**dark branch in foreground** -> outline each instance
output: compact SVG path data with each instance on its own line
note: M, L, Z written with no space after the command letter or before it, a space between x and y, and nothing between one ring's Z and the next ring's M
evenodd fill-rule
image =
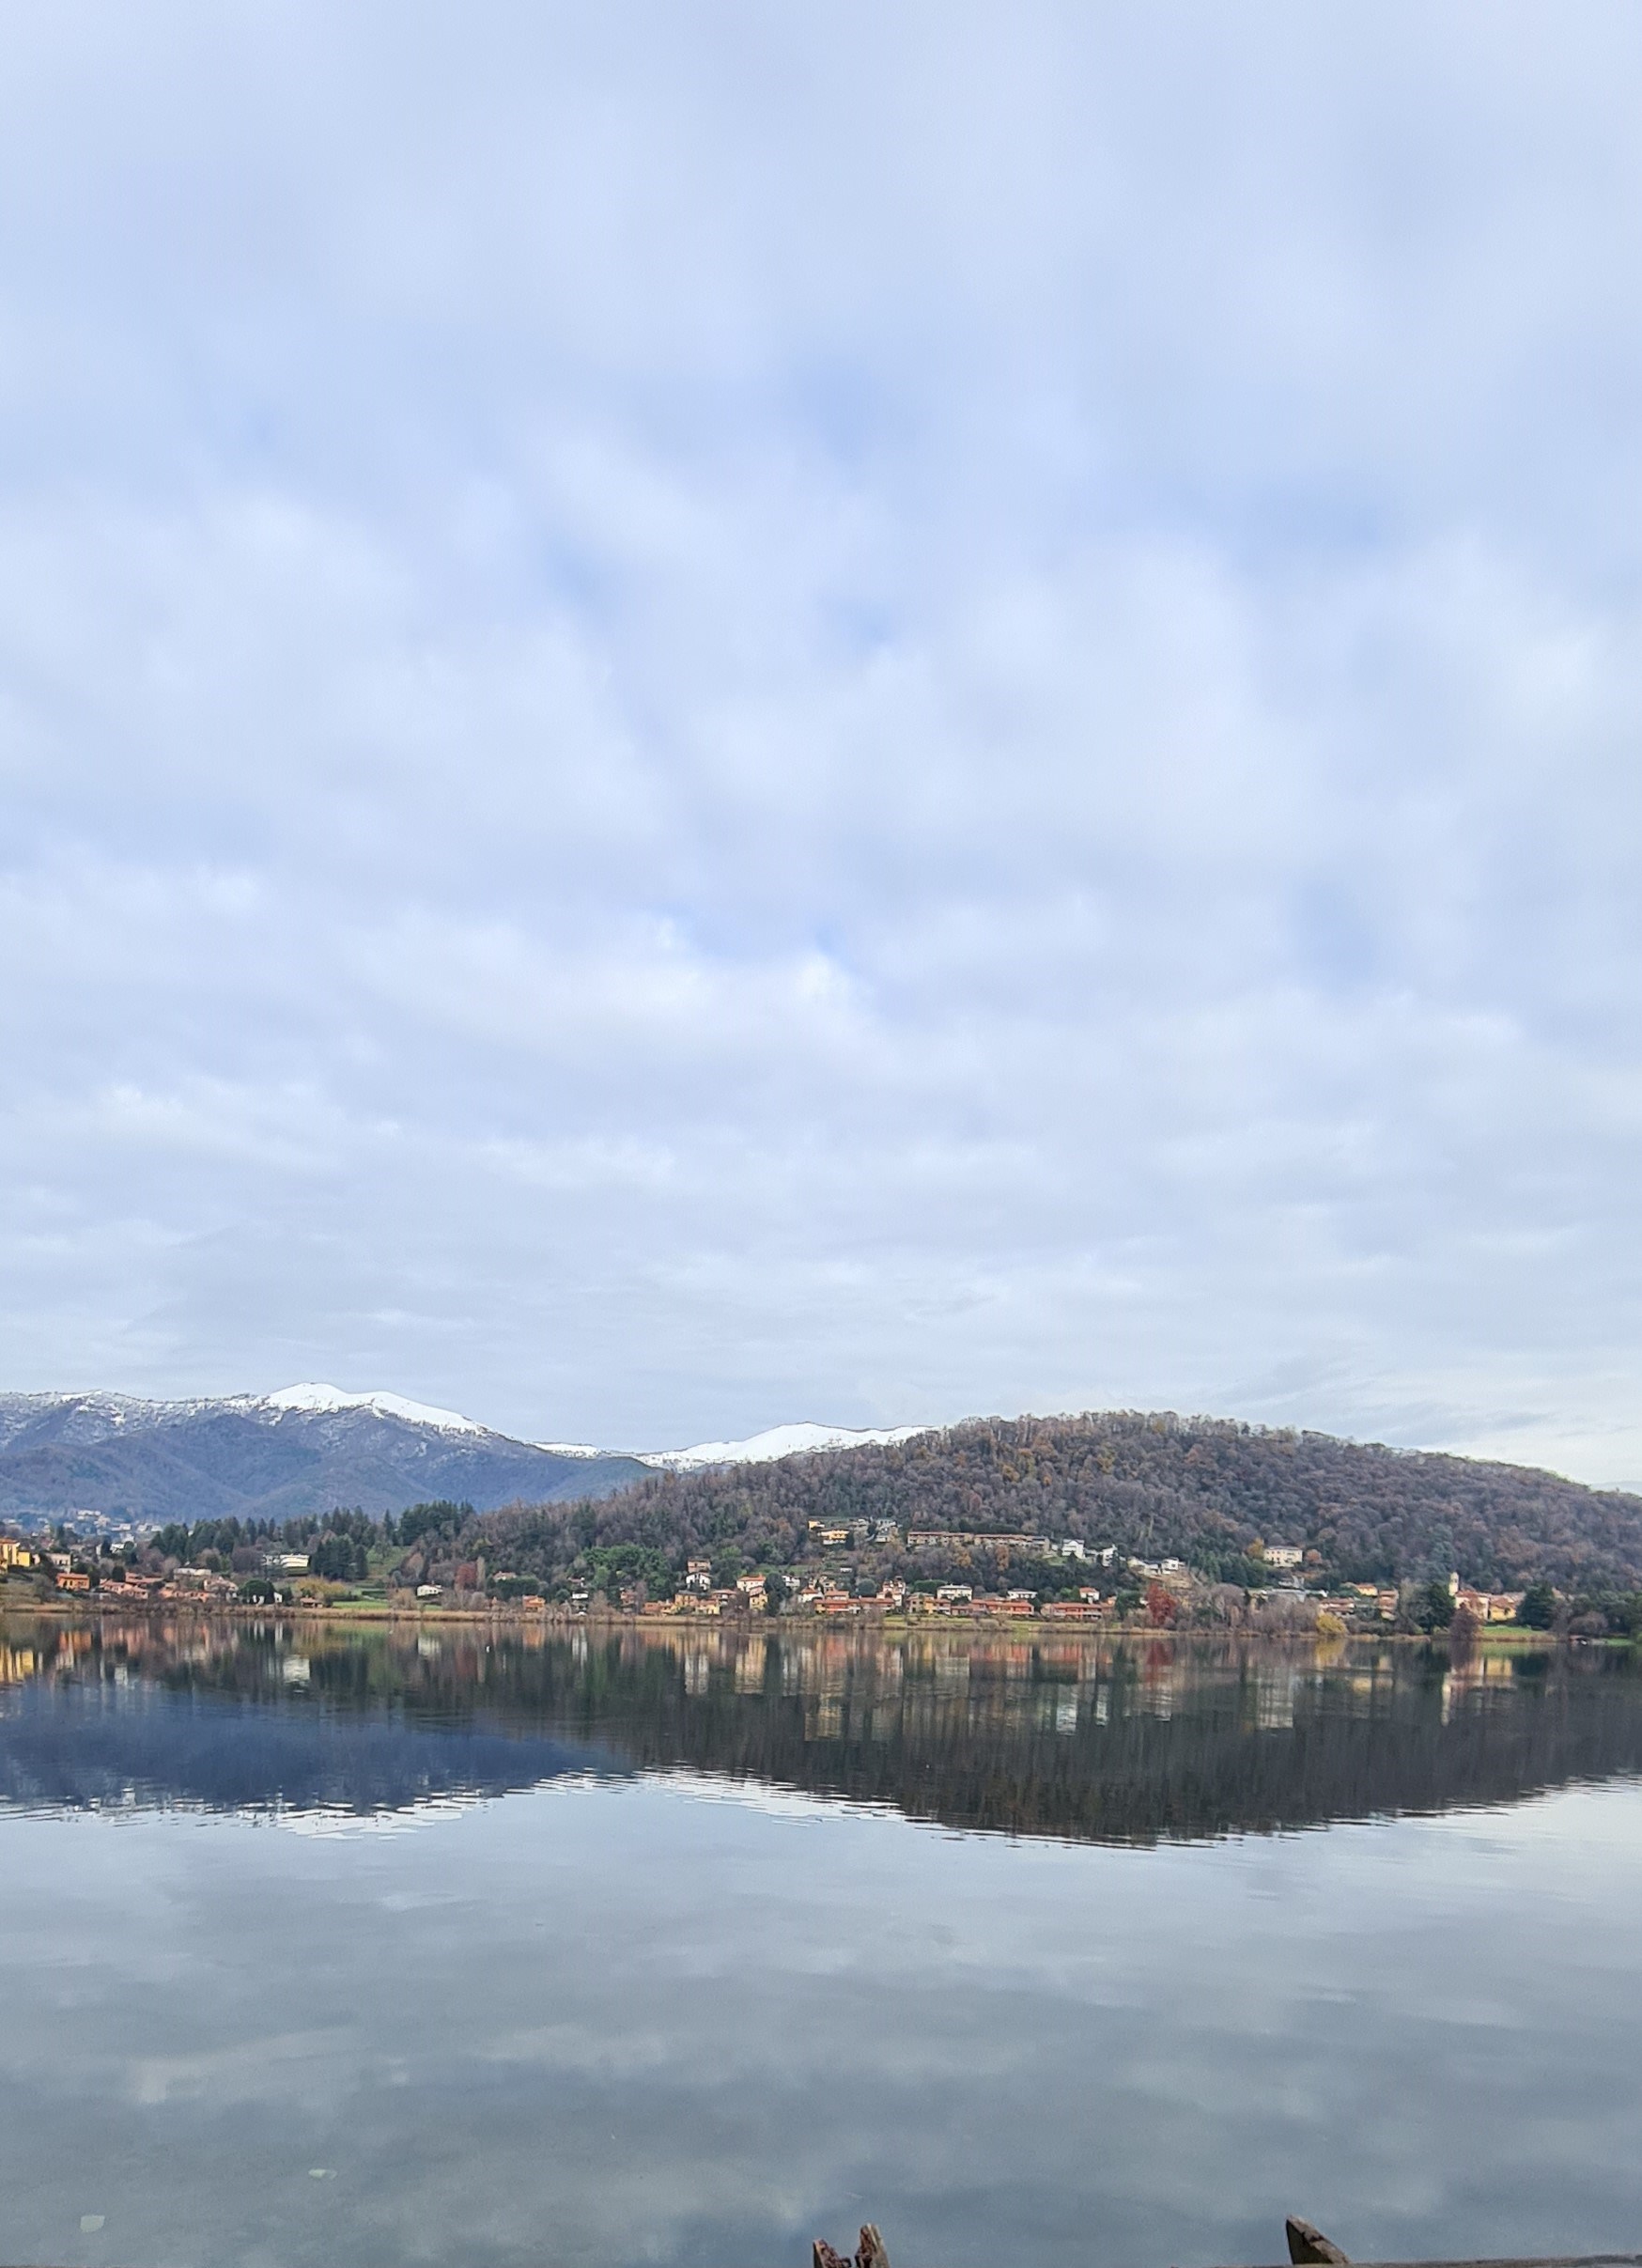
M1376 2263L1357 2263L1355 2268L1642 2268L1642 2254L1602 2254L1569 2256L1531 2256L1519 2259ZM1345 2252L1307 2220L1292 2214L1285 2221L1290 2268L1354 2268ZM812 2268L889 2268L888 2255L878 2229L870 2224L861 2228L859 2246L852 2261L821 2240L813 2242Z

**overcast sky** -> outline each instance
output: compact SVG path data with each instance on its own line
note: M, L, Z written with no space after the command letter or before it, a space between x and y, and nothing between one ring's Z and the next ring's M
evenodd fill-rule
M864 1424L1113 1405L1199 1410L1506 1454L1642 1484L1642 17L1633 6L905 4L124 5L27 0L8 10L0 103L0 1384L191 1394L318 1379L414 1394L532 1437L654 1446L804 1418Z

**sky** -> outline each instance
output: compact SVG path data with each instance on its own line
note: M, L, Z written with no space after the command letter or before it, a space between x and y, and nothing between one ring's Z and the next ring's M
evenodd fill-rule
M1208 1412L1545 1463L1588 1480L1642 1485L1642 18L1629 6L922 4L580 5L18 0L0 92L0 1385L176 1394L267 1390L302 1377L406 1393L528 1437L654 1447L798 1420L875 1425L1113 1406Z

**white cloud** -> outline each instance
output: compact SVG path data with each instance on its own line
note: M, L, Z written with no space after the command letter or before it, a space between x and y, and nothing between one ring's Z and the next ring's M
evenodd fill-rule
M0 99L0 188L23 220L0 268L0 1369L8 1382L183 1390L364 1374L540 1438L739 1436L800 1410L847 1423L1107 1401L1216 1407L1417 1439L1503 1445L1640 1484L1633 1162L1638 1099L1638 318L1626 290L1642 171L1632 126L1642 49L1628 13L1394 9L1321 27L1305 10L863 9L609 19L503 7L460 26L430 10L151 11L142 37L98 7L22 11Z

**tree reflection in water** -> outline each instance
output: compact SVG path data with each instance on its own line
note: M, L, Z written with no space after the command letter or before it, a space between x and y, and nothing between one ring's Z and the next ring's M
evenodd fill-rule
M107 1619L79 1626L8 1624L0 1634L0 1803L60 1809L122 1803L379 1811L445 1798L478 1799L567 1774L684 1771L895 1810L953 1828L1130 1843L1298 1828L1343 1819L1508 1802L1546 1788L1642 1770L1642 1679L1632 1655L1597 1651L1502 1654L1367 1641L1301 1644L932 1632L890 1639L860 1629L377 1628L348 1632L333 1624Z

